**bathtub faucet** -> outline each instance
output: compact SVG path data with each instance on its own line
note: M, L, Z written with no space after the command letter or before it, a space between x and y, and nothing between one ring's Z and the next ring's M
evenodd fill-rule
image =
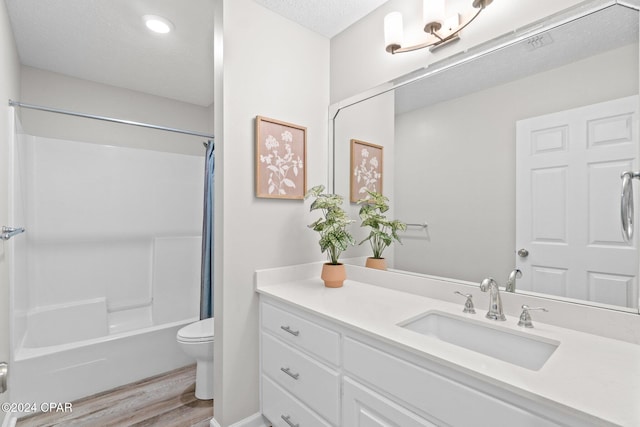
M505 286L505 291L514 293L516 289L516 279L520 279L522 276L522 272L518 269L514 269L510 274L508 278L507 282Z

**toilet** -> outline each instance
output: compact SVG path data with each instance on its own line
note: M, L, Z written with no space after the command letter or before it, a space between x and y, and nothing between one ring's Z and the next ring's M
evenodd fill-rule
M195 397L202 400L208 400L213 399L213 365L214 343L214 318L208 318L188 325L180 329L177 334L177 340L179 345L184 352L194 358L197 364L196 371L196 380Z

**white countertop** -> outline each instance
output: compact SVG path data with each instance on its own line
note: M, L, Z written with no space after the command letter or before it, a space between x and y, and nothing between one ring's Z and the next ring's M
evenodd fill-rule
M343 326L382 340L432 360L495 384L527 397L551 402L577 410L614 424L625 426L640 426L640 346L634 344L546 324L536 320L536 312L532 312L534 329L527 329L516 326L519 318L507 315L507 322L498 322L484 318L486 308L476 303L476 314L462 314L464 300L454 303L350 280L346 281L343 287L336 289L326 288L319 278L293 280L282 283L271 280L261 284L258 276L257 292L294 305L304 310L338 323ZM561 342L559 346L540 370L534 371L478 353L402 328L396 324L431 310L446 312L515 331Z

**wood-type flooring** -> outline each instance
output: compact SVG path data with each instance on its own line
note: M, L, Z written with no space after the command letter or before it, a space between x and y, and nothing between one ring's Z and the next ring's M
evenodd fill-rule
M143 380L72 402L72 412L55 412L35 414L18 420L16 427L59 427L63 426L94 427L209 427L209 421L213 416L213 400L202 401L195 398L195 364L164 374Z

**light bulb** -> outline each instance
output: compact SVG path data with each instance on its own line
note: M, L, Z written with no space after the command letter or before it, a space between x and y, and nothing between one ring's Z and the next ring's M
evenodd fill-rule
M166 19L158 16L152 15L144 15L143 19L147 28L152 31L157 33L164 34L169 33L173 28L173 24Z
M399 12L392 12L385 16L384 23L385 46L389 52L391 48L398 48L402 45L403 33L403 29L402 14Z
M444 0L423 0L423 23L425 27L429 26L433 24L439 24L435 30L437 31L443 23L445 19L445 9Z

